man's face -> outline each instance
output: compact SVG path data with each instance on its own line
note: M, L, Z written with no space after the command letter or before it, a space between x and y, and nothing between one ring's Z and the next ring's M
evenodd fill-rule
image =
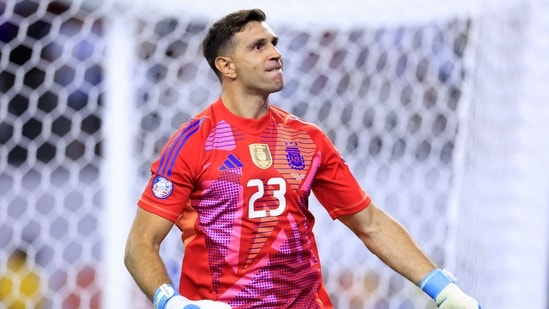
M242 31L235 34L235 45L233 53L230 57L235 65L236 74L236 79L241 85L245 89L252 94L256 94L267 95L274 92L280 91L284 86L282 67L282 57L276 46L278 39L276 35L265 22L252 22L244 27Z

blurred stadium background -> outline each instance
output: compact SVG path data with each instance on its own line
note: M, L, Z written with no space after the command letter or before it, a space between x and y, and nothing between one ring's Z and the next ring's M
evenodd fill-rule
M135 210L135 203L147 179L149 165L175 127L218 97L220 86L201 55L200 42L212 21L235 9L257 7L266 10L268 21L281 38L279 47L285 58L286 88L271 101L323 127L348 161L359 180L376 201L404 224L435 261L455 273L462 288L479 299L484 308L511 309L549 309L549 1L543 0L434 0L338 1L216 1L79 0L0 0L0 308L152 308L132 281L122 264L124 241ZM364 249L353 236L314 202L317 235L322 257L326 284L338 309L434 308L432 302L416 287L395 274ZM174 231L162 249L171 274L176 278L183 249Z

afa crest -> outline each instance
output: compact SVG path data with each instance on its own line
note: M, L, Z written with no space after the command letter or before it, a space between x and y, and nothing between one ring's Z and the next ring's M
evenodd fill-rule
M297 170L303 170L305 167L305 160L295 142L291 142L293 143L287 143L286 146L286 157L288 164L292 169Z

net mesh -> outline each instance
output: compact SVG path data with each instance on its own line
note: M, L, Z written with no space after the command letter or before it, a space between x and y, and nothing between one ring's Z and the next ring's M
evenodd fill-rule
M136 200L149 175L149 166L174 129L219 96L219 82L202 57L200 44L210 24L218 15L182 8L182 4L172 3L168 9L150 3L141 7L120 1L74 1L0 0L0 92L0 205L0 261L8 261L8 257L25 258L25 271L2 264L2 279L17 283L27 273L38 273L37 292L25 299L32 308L37 301L47 308L90 308L109 307L103 288L114 288L112 284L103 284L109 273L109 250L121 250L106 240L110 233L128 233L123 229L112 231L105 228L111 207L125 207L131 219L136 205L106 205L105 194L125 194ZM509 148L496 148L487 154L477 150L484 135L477 133L489 130L496 136L509 123L517 125L539 116L536 111L526 110L518 121L512 122L520 93L510 97L521 70L495 71L479 54L491 60L505 45L486 33L504 23L512 29L516 20L494 8L495 17L457 12L441 16L431 5L431 16L394 17L373 23L345 21L345 27L337 27L330 20L307 15L307 22L293 24L279 17L284 9L267 8L268 22L281 38L278 46L285 59L285 90L271 96L272 103L319 125L328 133L367 192L408 230L438 265L453 265L465 289L482 298L485 285L499 275L481 276L490 259L488 242L477 227L491 214L481 212L482 195L487 194L492 204L498 196L499 187L469 181L488 171L482 168L491 162L497 171L508 159L497 154ZM406 281L380 262L339 222L331 220L314 199L311 207L317 217L316 232L326 285L336 308L435 308L431 301L413 284ZM129 158L137 170L114 179L105 178L104 160L113 160L104 152L105 141L113 135L103 126L107 104L124 104L132 120L132 152ZM108 102L104 97L118 90L105 84L108 73L119 70L131 72L132 79L125 82L133 92L131 102ZM175 230L161 249L171 275L176 279L183 250ZM107 54L129 47L132 67L119 67L104 60ZM129 295L120 295L134 308L152 307L132 282ZM108 36L114 19L128 27L125 39ZM547 193L547 179L526 174L523 180ZM0 296L7 306L25 296L14 289ZM492 79L506 83L509 91L497 96L500 84L480 83ZM529 132L544 132L544 122L538 120ZM511 48L506 60L522 68ZM499 114L498 103L505 97L509 107ZM510 210L496 218L512 220L515 213ZM531 12L532 7L518 4L517 12ZM547 210L547 194L536 199ZM532 170L519 164L508 172ZM476 187L487 191L466 198ZM457 213L455 204L473 205ZM549 144L545 139L540 152L544 154ZM497 234L497 227L491 227L491 237ZM525 27L515 33L521 39ZM314 27L307 26L310 20L317 21ZM545 94L537 88L537 99ZM449 246L449 239L460 245ZM514 308L499 304L496 308Z
M1 308L17 308L17 303L26 302L25 308L38 307L37 302L52 308L97 308L100 301L100 283L98 275L101 258L101 185L97 182L101 157L100 145L104 137L101 131L102 89L100 63L102 55L100 45L101 21L62 5L45 1L0 1L0 93L0 219L0 259L2 269ZM14 261L11 266L4 263L10 257ZM24 280L31 275L41 280ZM15 267L22 264L28 267Z

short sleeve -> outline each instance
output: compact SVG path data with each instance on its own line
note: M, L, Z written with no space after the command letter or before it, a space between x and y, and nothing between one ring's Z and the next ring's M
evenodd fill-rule
M319 147L321 159L321 163L312 185L312 190L318 200L328 212L333 220L340 216L352 214L364 209L370 204L371 200L369 196L362 188L352 173L350 169L333 144L325 134L323 134L323 139Z
M203 147L200 143L201 139L196 137L196 128L200 125L199 121L191 121L183 125L170 138L160 153L158 159L151 164L151 175L145 188L138 202L138 206L146 210L171 221L175 222L183 212L187 203L192 190L194 186L194 181L199 158L196 152L197 147Z

